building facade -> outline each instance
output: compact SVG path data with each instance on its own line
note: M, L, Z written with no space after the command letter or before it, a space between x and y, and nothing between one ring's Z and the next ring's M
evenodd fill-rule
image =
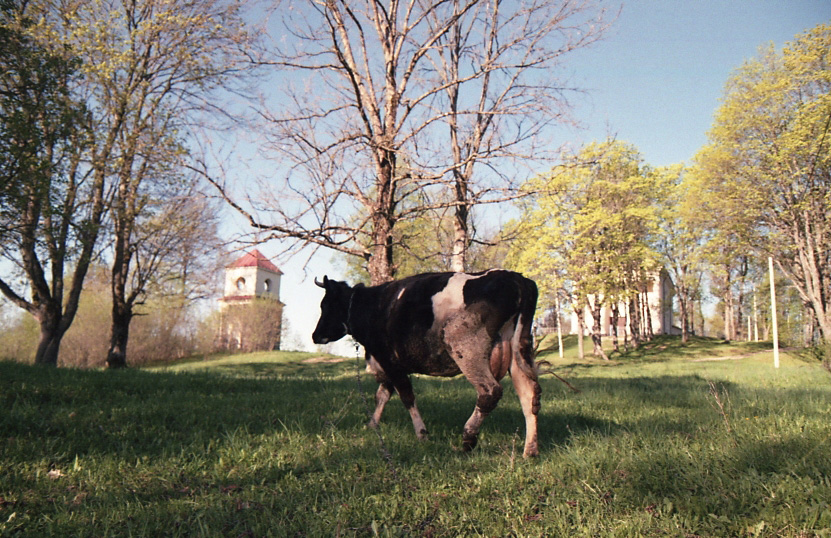
M283 272L261 253L255 249L246 253L225 268L224 293L220 301L221 319L218 337L218 347L231 350L251 351L274 350L279 349L281 336L283 304L280 300L280 282Z
M641 296L646 300L642 302L641 323L651 322L652 333L656 335L663 334L681 334L680 328L673 326L673 309L674 285L666 269L662 269L650 275L646 288L646 293ZM618 305L617 334L621 336L625 334L630 334L629 311L629 305L621 301ZM601 310L601 327L603 335L611 335L613 327L612 307L604 305ZM572 312L564 326L564 331L574 335L580 331L576 312ZM587 305L584 312L585 328L585 334L590 336L594 323L591 311Z

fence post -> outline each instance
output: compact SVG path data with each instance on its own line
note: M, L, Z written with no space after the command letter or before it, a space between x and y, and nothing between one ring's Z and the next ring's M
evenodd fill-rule
M772 257L768 257L769 265L771 298L772 326L773 340L774 367L779 369L779 354L778 331L777 320L776 301L773 266L773 261Z

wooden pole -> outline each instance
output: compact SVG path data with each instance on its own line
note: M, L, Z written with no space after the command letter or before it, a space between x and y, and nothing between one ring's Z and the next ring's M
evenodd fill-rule
M776 300L772 257L769 257L770 288L771 292L771 304L772 320L773 342L774 366L775 368L779 368L779 354L778 331L776 305Z

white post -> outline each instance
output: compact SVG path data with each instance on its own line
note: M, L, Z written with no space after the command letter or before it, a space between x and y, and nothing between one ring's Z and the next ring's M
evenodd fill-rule
M774 367L779 369L779 355L778 332L776 306L776 300L772 257L769 257L769 268L770 278L771 300L772 323L773 339Z
M563 356L563 346L561 324L561 319L560 304L559 295L557 292L555 302L556 311L557 331L558 338L559 356L562 360Z

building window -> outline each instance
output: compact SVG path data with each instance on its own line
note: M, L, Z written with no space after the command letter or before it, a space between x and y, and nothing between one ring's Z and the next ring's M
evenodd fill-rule
M245 280L242 276L236 280L236 286L237 290L242 291L245 287Z
M266 292L271 292L271 279L265 279L264 284L264 288Z

